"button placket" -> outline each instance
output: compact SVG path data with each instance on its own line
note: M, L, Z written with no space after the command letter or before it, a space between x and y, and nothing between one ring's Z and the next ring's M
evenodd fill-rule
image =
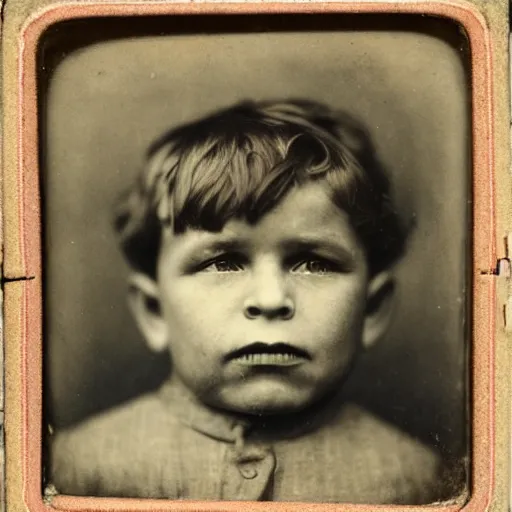
M252 480L258 476L258 471L254 464L239 464L239 468L238 468L242 477L248 480Z
M233 444L227 449L226 464L222 486L222 495L223 499L254 500L270 499L273 483L273 475L275 467L275 457L272 448L266 445L254 444L243 438L243 429L236 429L236 435Z

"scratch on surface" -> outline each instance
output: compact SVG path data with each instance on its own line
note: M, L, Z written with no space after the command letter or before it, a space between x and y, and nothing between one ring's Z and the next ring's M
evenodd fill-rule
M29 281L35 279L35 276L29 276L13 277L9 277L3 276L1 282L2 284L11 283L9 282Z

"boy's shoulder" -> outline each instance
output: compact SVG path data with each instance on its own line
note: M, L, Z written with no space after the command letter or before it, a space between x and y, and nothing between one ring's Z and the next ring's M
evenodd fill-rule
M91 481L96 481L101 474L110 475L114 478L118 472L124 473L127 467L135 468L150 465L151 453L163 450L172 450L180 438L178 434L180 426L179 421L166 409L157 392L152 392L101 413L77 425L59 432L51 442L50 450L52 483L58 491L67 494L90 494L102 495L102 485L99 481L97 491L91 485ZM120 494L127 491L119 489Z
M98 443L105 442L111 445L110 435L120 439L135 441L137 436L141 435L141 432L158 431L166 427L171 427L178 422L172 415L168 414L159 397L158 393L153 392L128 401L120 405L99 413L75 426L69 427L57 435L55 442L66 442L78 445L86 445L93 446Z
M347 442L357 448L358 451L367 449L377 457L385 457L389 454L396 454L407 455L413 459L422 459L434 462L439 458L436 452L426 445L386 420L378 416L367 409L352 403L342 410L337 422L332 423L331 428L342 430Z
M359 495L363 501L389 503L429 503L453 497L454 489L462 485L460 481L450 483L444 480L445 465L439 453L426 444L364 408L350 403L341 413L337 421L331 423L327 437L338 440L332 443L329 458L343 461L359 491Z

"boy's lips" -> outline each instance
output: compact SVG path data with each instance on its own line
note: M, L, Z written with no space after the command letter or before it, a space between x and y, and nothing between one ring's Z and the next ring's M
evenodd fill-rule
M225 362L235 362L238 364L246 366L294 366L302 363L306 360L310 360L311 356L304 350L289 344L281 342L275 343L254 342L231 352L225 358Z

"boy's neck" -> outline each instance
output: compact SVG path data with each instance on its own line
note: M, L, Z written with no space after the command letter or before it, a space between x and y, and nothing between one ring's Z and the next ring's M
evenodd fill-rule
M310 406L306 408L295 412L279 414L247 414L235 412L209 406L200 400L175 376L171 376L164 384L161 391L162 396L166 402L172 403L174 414L184 423L193 429L222 440L231 440L232 433L235 428L243 427L244 437L256 440L268 441L296 437L318 428L331 420L335 415L339 413L345 400L342 390L344 383L340 383L339 390L332 392Z

